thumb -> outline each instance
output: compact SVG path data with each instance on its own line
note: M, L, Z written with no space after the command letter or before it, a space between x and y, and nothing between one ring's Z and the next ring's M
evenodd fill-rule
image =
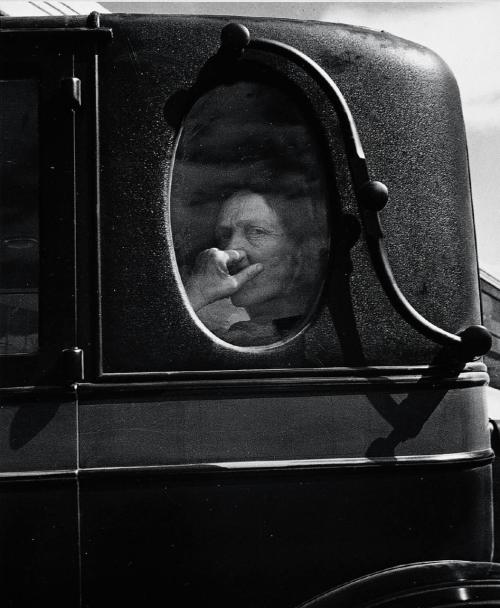
M241 271L231 277L236 280L238 289L250 280L259 274L265 268L261 263L257 263L249 266L245 268Z

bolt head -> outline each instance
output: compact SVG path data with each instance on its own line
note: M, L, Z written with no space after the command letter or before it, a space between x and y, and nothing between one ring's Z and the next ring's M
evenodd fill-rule
M388 201L388 188L381 182L372 180L365 183L360 189L358 194L361 202L365 208L377 211L383 210Z
M488 329L480 325L474 325L467 328L467 329L460 333L462 340L462 348L469 357L477 357L486 354L491 349L492 343L492 337Z
M241 51L248 46L250 39L250 32L244 25L236 23L230 23L222 29L221 36L221 42L223 47L234 51Z

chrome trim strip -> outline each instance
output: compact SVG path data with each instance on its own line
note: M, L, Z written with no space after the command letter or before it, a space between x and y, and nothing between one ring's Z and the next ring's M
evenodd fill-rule
M24 471L4 472L0 472L0 480L33 478L34 479L42 478L45 479L56 479L68 477L72 477L76 478L78 471L74 469L65 469L61 470L38 470Z
M415 455L388 457L382 457L368 458L364 457L358 458L344 458L322 459L298 460L272 461L232 462L218 463L218 466L225 469L243 469L248 468L249 463L252 467L265 468L283 468L310 467L355 465L354 466L364 465L368 466L381 465L422 464L429 464L453 462L462 462L493 457L493 450L491 449L473 451L451 454L444 454L423 456Z
M404 384L410 386L446 385L450 387L481 386L488 384L489 379L486 366L480 362L472 362L466 364L455 376L449 368L425 365L417 366L382 366L319 368L298 368L284 369L278 368L258 369L193 371L108 373L99 375L99 381L77 383L70 386L12 386L0 387L0 395L10 395L63 394L73 397L76 392L93 392L103 390L137 390L166 389L183 390L193 388L225 388L254 386L295 388L302 385L308 387L314 386L332 388L377 386L382 387Z
M410 365L403 366L374 366L348 367L344 366L317 368L275 368L204 370L195 370L132 372L102 372L99 377L99 381L108 379L136 377L141 378L163 378L167 380L188 378L233 377L292 376L297 374L309 377L321 376L336 377L352 376L357 377L370 377L374 375L392 376L407 375L440 375L450 373L450 369L445 366L429 365ZM480 361L464 363L459 373L478 372L487 372L487 366Z
M466 372L455 377L414 375L359 377L352 377L332 376L328 377L316 376L286 377L262 377L220 378L196 378L188 380L173 379L168 381L152 381L120 383L79 383L76 388L80 394L88 394L101 391L164 390L208 390L212 388L219 390L225 389L280 390L310 390L314 388L321 390L367 391L371 389L376 390L392 389L399 390L404 386L419 389L450 389L468 387L479 387L489 385L489 375L484 372Z
M243 471L313 469L323 468L360 467L373 468L387 466L409 466L458 464L489 460L493 460L494 454L492 449L448 454L426 455L418 455L368 458L364 457L289 460L236 461L182 464L131 466L91 467L87 468L47 471L34 471L0 472L0 480L35 478L33 479L46 478L55 479L69 476L74 477L93 473L162 472L170 473L218 471Z
M87 473L109 471L119 472L134 471L152 472L157 471L173 472L210 470L223 471L254 470L320 468L357 467L363 466L367 467L423 465L455 464L494 459L494 453L492 449L487 449L468 452L420 456L420 455L369 458L363 457L288 460L275 460L218 462L189 464L156 465L140 466L125 466L94 468L81 468L78 473Z

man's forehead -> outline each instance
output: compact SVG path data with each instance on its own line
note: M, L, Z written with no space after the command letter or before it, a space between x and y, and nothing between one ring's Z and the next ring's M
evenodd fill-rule
M223 204L218 217L217 225L223 225L237 222L254 221L258 221L273 224L280 223L277 215L273 209L268 204L263 196L255 193L243 193L234 195Z

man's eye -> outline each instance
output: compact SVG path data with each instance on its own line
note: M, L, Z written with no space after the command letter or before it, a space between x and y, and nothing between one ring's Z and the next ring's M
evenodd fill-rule
M251 226L246 229L246 233L247 237L251 238L254 237L254 238L268 235L269 233L268 231L263 228L256 226Z

